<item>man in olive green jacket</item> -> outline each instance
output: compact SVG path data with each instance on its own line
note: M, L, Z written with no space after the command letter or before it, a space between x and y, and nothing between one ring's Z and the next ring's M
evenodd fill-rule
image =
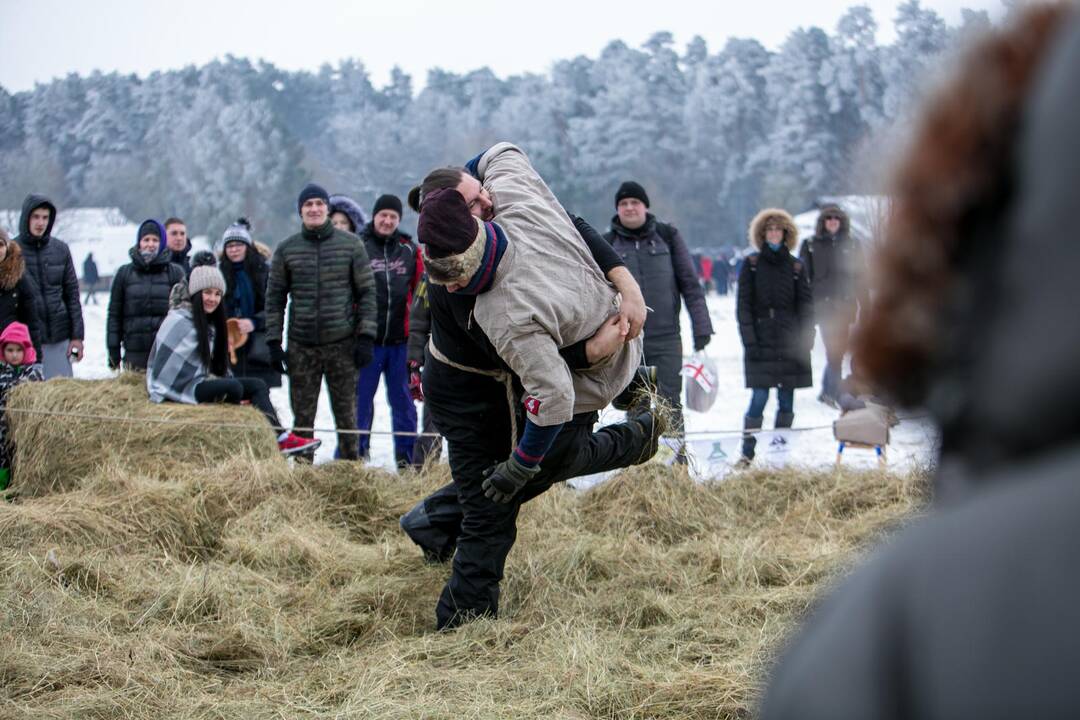
M356 429L355 389L359 369L371 361L376 330L376 302L374 282L367 254L361 240L351 233L335 229L329 219L329 193L319 185L308 184L299 195L298 210L302 220L302 231L282 241L274 252L266 296L266 324L267 342L273 363L289 376L290 398L296 428L310 428L314 423L322 380L325 376L338 435L338 455L343 459L358 459L358 437L350 432ZM287 354L282 348L284 311L290 295ZM299 435L311 437L310 431L297 431Z

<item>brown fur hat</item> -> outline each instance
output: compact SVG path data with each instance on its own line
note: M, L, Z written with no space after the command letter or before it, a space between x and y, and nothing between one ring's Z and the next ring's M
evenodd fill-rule
M7 291L15 287L24 274L25 268L25 262L19 244L10 240L9 236L4 230L0 228L0 242L7 246L7 251L3 261L0 261L0 290Z
M767 208L759 212L750 223L748 235L751 247L759 251L765 246L765 227L767 223L774 222L781 225L784 230L784 242L789 251L794 251L798 241L798 229L791 215L782 209L774 208Z
M894 176L891 194L893 201L884 239L871 267L876 298L854 339L855 361L877 388L910 405L923 402L948 353L972 319L957 317L959 289L970 269L965 266L971 259L994 251L985 244L976 252L974 245L994 236L1011 206L1015 178L1014 159L1023 113L1036 73L1070 7L1063 4L1030 7L1005 29L994 31L971 49L951 79L932 98L923 113L911 147Z

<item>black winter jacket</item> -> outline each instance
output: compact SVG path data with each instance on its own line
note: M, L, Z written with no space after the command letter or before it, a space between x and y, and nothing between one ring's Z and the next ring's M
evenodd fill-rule
M407 342L409 337L410 310L413 296L423 272L423 264L418 248L409 234L397 231L387 238L377 236L370 221L363 229L360 235L369 259L376 291L377 308L376 313L377 329L374 343L382 345L394 345Z
M410 323L407 356L408 361L422 365L424 361L424 353L431 331L431 314L429 300L429 284L426 274L421 279L416 289L414 299L410 311Z
M164 249L148 262L140 255L137 246L128 251L132 262L121 266L113 278L107 316L107 347L111 358L119 358L123 346L123 362L130 367L145 370L149 354L158 330L169 310L169 300L171 288L185 277L181 267L171 262L171 251Z
M746 388L785 387L799 388L812 386L812 378L810 353L814 337L813 302L809 283L802 263L794 259L785 245L777 252L767 247L747 257L740 271L736 312L743 346Z
M255 257L255 262L245 262L245 269L251 279L254 295L254 315L245 319L251 320L255 329L243 347L236 350L237 364L230 366L235 377L255 377L264 380L269 387L279 387L281 383L281 375L271 368L268 349L266 345L266 314L265 310L266 294L269 279L271 250L261 243L255 243L254 247L249 247L248 254ZM226 282L226 290L223 300L228 318L241 317L235 310L236 275L231 262L224 255L218 261Z
M63 241L50 236L57 212L55 206L48 198L38 195L29 195L24 202L19 227L20 233L15 241L20 245L26 264L26 272L34 280L34 288L38 294L38 307L42 313L41 322L43 329L41 344L50 344L84 338L84 330L77 276L68 246ZM32 211L42 207L50 209L51 218L44 235L40 238L31 236L29 232L29 221Z
M25 264L20 246L13 242L8 242L6 256L0 264L0 333L12 322L20 322L26 325L39 357L41 357L41 344L44 331L40 321L39 296L32 279L25 271Z
M850 236L850 224L847 215L835 205L823 209L818 221L815 236L805 239L799 251L799 258L806 268L811 285L817 317L823 323L833 318L851 323L855 320L858 306L867 302L861 291L860 280L865 268L865 262L860 242ZM841 215L840 231L835 235L829 235L824 228L824 217L827 212Z
M612 220L611 229L604 236L612 245L640 286L646 305L653 309L647 316L644 328L644 339L647 348L651 339L667 339L680 336L680 313L683 300L690 314L693 336L713 335L713 330L704 295L688 249L677 230L670 225L671 243L664 239L658 229L660 224L652 214L648 214L646 222L641 228L630 230L622 226L617 216Z
M280 243L273 254L266 298L267 341L280 343L283 337L284 311L289 297L289 341L308 346L328 345L352 337L365 336L373 340L376 333L376 295L370 263L362 241L351 233L334 229L329 220L317 230L303 229Z

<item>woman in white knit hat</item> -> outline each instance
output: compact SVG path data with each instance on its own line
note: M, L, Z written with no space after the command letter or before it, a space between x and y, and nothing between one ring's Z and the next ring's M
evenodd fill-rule
M299 437L283 428L271 403L266 383L256 378L230 377L225 312L221 302L227 285L218 267L203 265L192 269L187 284L187 295L191 302L172 309L159 328L148 360L147 387L152 402L172 401L193 404L215 402L239 403L249 401L265 415L277 434L279 449L285 454L314 451L322 441Z

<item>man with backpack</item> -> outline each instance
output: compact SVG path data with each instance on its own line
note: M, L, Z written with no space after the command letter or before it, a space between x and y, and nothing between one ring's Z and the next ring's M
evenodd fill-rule
M644 325L644 364L657 367L657 383L659 394L673 407L673 431L681 438L683 433L680 372L683 364L683 348L680 327L681 306L685 301L691 320L694 351L700 351L710 343L713 330L703 291L687 246L676 228L660 221L649 211L649 199L644 188L634 180L620 184L615 196L616 215L611 222L611 229L605 235L641 288L647 307L651 309ZM685 453L679 452L677 460L685 463Z

